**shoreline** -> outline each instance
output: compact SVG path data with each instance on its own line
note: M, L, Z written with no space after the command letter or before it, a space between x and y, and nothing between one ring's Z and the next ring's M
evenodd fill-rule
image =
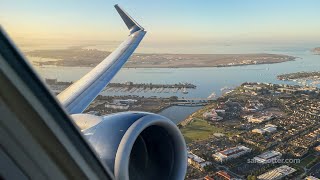
M296 56L294 60L283 61L279 62L267 62L252 64L246 64L228 65L223 65L205 66L197 65L178 67L173 67L167 66L169 67L157 66L140 66L136 67L132 66L127 67L125 66L122 68L131 69L169 69L181 69L186 68L184 69L195 68L217 68L234 67L247 66L258 65L271 64L275 64L287 62L293 61L298 58ZM42 68L51 67L75 67L88 68L92 68L96 66L88 66L76 65L78 66L70 65L38 65L31 63L36 67L44 67Z
M156 54L133 54L123 68L184 68L207 67L223 67L242 66L264 64L271 64L297 60L298 57L283 54L263 53L222 54ZM59 67L94 67L106 58L111 53L94 49L87 50L85 49L66 49L64 50L37 50L25 53L34 66L42 66L53 65Z

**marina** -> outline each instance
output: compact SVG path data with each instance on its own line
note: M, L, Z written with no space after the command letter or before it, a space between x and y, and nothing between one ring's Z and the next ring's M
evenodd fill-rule
M186 68L123 68L101 94L104 96L137 96L152 97L154 96L166 98L164 97L176 96L180 99L197 98L207 99L215 91L214 99L222 95L231 91L238 85L245 82L260 82L295 85L302 85L309 81L300 80L292 81L282 81L276 77L280 74L299 72L302 68L305 71L319 71L320 67L319 55L315 55L307 51L311 47L297 47L292 50L285 47L286 48L276 47L271 51L263 51L267 53L277 53L288 54L299 58L295 61L273 64L263 64L257 65L228 67ZM44 79L55 79L62 82L71 82L76 80L91 70L93 68L87 67L58 67L54 66L44 67L35 67ZM171 112L172 109L179 110L172 114L170 114L170 118L177 122L183 120L180 115L187 116L194 112L187 106L172 106L164 110L164 112ZM183 83L179 86L172 87L171 85L180 84L176 82L187 82L197 87L193 88L186 87L188 93L183 95ZM133 83L137 89L130 91L129 86L119 85L129 81ZM67 87L68 83L64 86L49 85L57 89L56 93ZM237 52L248 52L250 50L241 49ZM161 93L158 93L159 88L164 88ZM313 85L319 86L316 81ZM153 87L147 86L152 83ZM270 49L270 47L266 47L263 49ZM235 49L232 49L232 52L236 52ZM226 54L231 52L222 52ZM140 84L145 86L139 87ZM185 111L181 109L189 109ZM261 48L256 51L261 51ZM202 106L195 106L195 108ZM315 45L309 45L312 47Z
M191 107L196 106L203 106L208 105L211 101L211 99L205 99L197 98L193 98L191 99L179 99L175 102L171 102L170 105L175 106L187 106Z
M123 83L111 83L102 91L105 92L120 92L135 93L139 93L143 92L145 93L149 92L156 93L178 93L180 92L184 94L188 94L188 90L186 89L196 89L196 85L189 83L166 84L160 84L144 83L140 83L127 82ZM67 87L73 83L71 82L64 82L60 81L59 82L57 78L52 79L46 78L45 81L55 92L58 92L63 90Z

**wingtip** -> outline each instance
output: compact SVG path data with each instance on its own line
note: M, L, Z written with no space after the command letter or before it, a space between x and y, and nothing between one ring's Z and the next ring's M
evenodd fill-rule
M131 34L139 30L144 30L144 28L142 27L129 15L117 4L114 5L114 6L117 11L121 17L128 28L130 32L130 34Z

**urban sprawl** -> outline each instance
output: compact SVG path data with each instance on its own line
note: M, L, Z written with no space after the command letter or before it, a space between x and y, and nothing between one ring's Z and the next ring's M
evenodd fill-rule
M320 138L320 104L319 100L320 96L320 91L317 87L283 85L264 83L245 83L240 86L228 92L201 110L193 114L189 118L189 123L180 129L187 128L202 121L207 121L201 124L197 138L193 139L192 135L189 136L188 151L189 149L188 161L189 165L187 179L259 179L263 180L280 179L316 179L320 174L320 161L319 154L320 148L319 144ZM207 126L214 126L213 133L205 133L201 129ZM203 137L199 136L203 132Z
M85 112L101 115L130 110L158 112L172 105L207 105L188 117L178 125L187 142L188 154L188 171L185 179L259 179L263 180L282 179L315 179L320 176L320 98L320 89L312 86L307 86L261 83L243 83L241 86L224 93L220 98L199 102L187 101L174 96L166 98L157 97L123 96L99 96ZM157 89L172 88L172 90L189 88L190 84L164 85L135 85L130 83L115 86L131 91L133 89L141 89L145 90L151 86ZM67 87L65 83L47 80L47 84L57 93Z

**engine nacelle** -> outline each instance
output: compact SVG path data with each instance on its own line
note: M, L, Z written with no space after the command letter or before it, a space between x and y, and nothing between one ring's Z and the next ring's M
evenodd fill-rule
M85 114L80 114L72 115L76 123L89 125L91 118L95 125L82 131L97 153L102 161L113 171L116 179L140 179L138 180L147 179L158 180L171 179L184 179L187 167L187 156L186 145L183 137L176 125L168 119L162 116L154 114L141 112L124 112L101 117Z

